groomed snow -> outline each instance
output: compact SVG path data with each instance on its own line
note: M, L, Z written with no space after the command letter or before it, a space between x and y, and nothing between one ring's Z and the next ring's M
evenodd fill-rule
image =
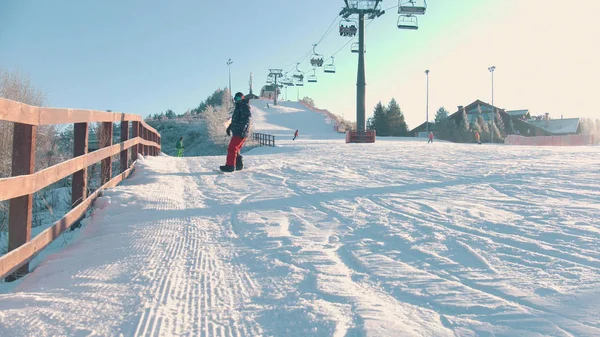
M247 169L227 175L213 170L224 162L224 157L175 158L164 156L143 159L132 178L103 196L77 238L38 262L34 272L15 284L4 284L0 296L0 336L449 336L600 336L600 151L599 147L555 148L463 145L410 139L380 139L374 144L346 144L322 125L310 130L310 112L295 112L310 138L279 140L276 148L257 148L244 155ZM264 109L263 122L293 130L292 124L276 123L282 112Z

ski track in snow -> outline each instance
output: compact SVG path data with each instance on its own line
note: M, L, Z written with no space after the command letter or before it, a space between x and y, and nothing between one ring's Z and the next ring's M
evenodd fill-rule
M164 156L143 159L130 179L101 198L77 240L41 260L33 273L0 292L0 336L278 336L600 336L600 176L600 148L546 148L464 145L403 139L380 139L374 144L344 144L335 133L328 140L317 139L323 128L304 139L278 140L279 148L256 148L245 155L246 170L225 175L213 171L225 158L221 157L174 158ZM279 125L290 139L296 128L289 124L298 106L291 104L289 109L261 109L263 126ZM321 115L312 112L303 120L305 129Z

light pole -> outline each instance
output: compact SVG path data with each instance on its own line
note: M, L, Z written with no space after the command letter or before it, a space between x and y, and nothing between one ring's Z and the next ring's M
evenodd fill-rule
M491 142L493 145L494 129L494 112L495 114L494 107L494 72L496 68L495 66L492 66L487 69L491 72L492 76L492 107L491 122L492 127L491 134Z
M230 59L225 63L228 65L229 79L229 87L230 95L232 95L231 88L231 78L230 65L233 63L231 59Z
M429 134L428 123L428 87L428 76L430 71L428 70L425 71L426 77L427 86L426 95L426 131L427 135Z

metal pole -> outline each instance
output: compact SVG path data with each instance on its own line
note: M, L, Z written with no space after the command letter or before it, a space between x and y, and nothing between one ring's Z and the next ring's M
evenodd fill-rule
M364 52L365 22L364 18L364 14L360 13L359 16L359 56L358 63L357 86L357 130L360 136L365 133L365 117L366 103L365 99L366 93L365 67Z
M491 119L492 123L491 138L491 142L493 145L494 141L494 120L495 116L494 105L494 74L495 66L491 66L490 70L492 74L492 114Z
M428 70L425 71L427 82L426 80L427 84L426 99L426 131L427 135L429 134L428 123L428 75L430 71Z
M274 88L275 92L274 93L274 104L276 107L277 103L278 89L277 83L277 79L278 75L276 73L274 76L275 79L274 84L275 87Z
M228 65L229 79L229 87L230 95L232 95L231 88L231 79L230 66L233 62L229 59L226 64Z

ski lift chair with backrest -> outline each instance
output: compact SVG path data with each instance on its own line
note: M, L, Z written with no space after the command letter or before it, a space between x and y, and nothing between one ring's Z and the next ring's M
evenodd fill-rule
M331 59L331 63L326 65L324 68L324 72L327 73L334 73L336 72L336 68L334 62L334 58L332 55Z
M416 16L412 15L403 15L398 18L398 22L397 25L399 29L410 30L417 30L418 28L418 21Z
M417 5L417 0L399 0L398 12L399 14L408 15L424 15L426 11L427 5L427 4L426 0L423 0L423 4L421 5Z
M313 74L308 76L307 77L307 82L312 83L317 83L317 77L315 73L316 73L316 69L313 69Z

